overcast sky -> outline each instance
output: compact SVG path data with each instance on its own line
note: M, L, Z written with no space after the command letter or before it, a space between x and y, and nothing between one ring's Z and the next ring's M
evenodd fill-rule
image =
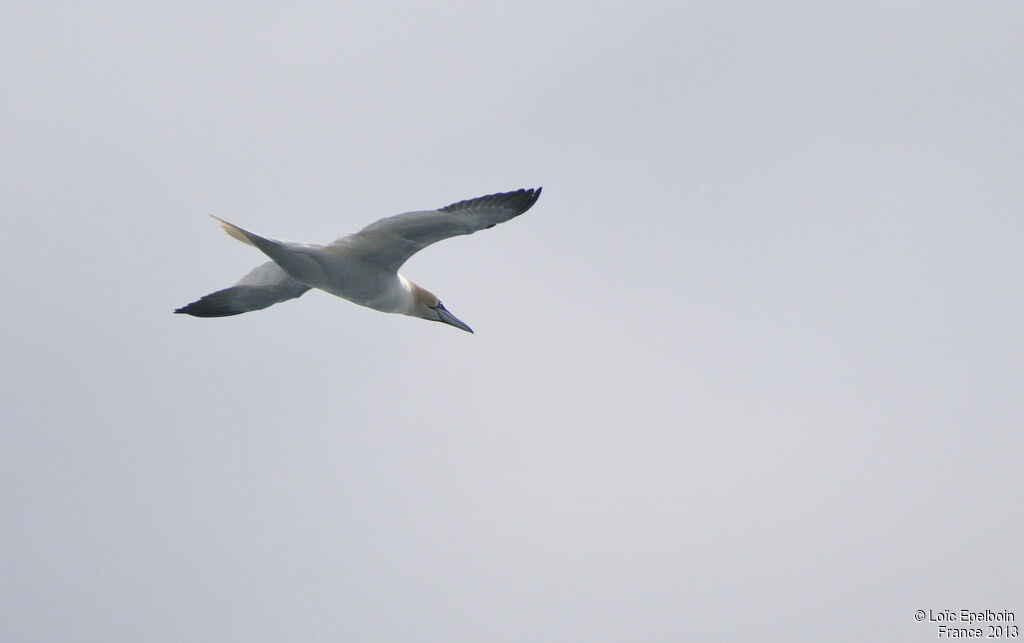
M1024 9L1019 2L721 3L467 2L415 3L262 3L239 9L217 4L6 2L0 12L0 174L3 414L0 447L0 636L5 641L431 641L934 640L936 624L915 622L914 610L1009 609L1024 621L1023 474ZM366 309L319 291L260 312L219 320L172 315L172 309L234 282L264 257L223 234L205 212L271 237L324 243L382 216L540 184L545 192L529 213L489 231L432 245L402 268L477 332Z

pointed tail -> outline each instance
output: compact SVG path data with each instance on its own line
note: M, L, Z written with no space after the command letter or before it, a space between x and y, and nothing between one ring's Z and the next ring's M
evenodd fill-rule
M319 270L318 264L306 254L295 250L300 244L265 238L234 225L215 216L209 215L217 220L228 235L242 242L255 247L261 251L276 263L293 278L304 283L311 283L309 279L314 279Z
M208 215L218 221L225 232L230 236L248 245L257 246L255 239L261 239L260 237L211 214Z
M224 231L230 236L248 245L254 246L276 261L284 260L283 243L272 239L265 238L239 227L211 214L210 216L219 222Z

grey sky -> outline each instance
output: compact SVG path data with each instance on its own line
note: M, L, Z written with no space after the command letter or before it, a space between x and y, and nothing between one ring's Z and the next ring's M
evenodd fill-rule
M0 202L4 418L0 442L0 634L2 640L395 641L933 640L935 625L914 622L914 609L1011 609L1024 620L1021 428L1024 424L1021 217L1024 200L1024 8L1013 2L643 4L446 2L403 5L140 6L136 3L6 3L0 14ZM318 291L258 313L211 321L172 315L170 310L235 281L263 258L220 232L205 211L274 238L326 242L383 216L539 184L545 192L532 211L495 229L431 246L403 268L478 333L364 309Z

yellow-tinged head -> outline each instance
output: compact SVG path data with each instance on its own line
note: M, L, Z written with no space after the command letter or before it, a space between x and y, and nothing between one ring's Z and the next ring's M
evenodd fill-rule
M429 320L442 322L471 333L474 331L466 324L457 318L446 309L437 296L411 281L407 281L413 296L413 307L405 314Z

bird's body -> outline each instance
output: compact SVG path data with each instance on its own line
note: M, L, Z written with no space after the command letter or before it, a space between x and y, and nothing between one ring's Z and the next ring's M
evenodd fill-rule
M303 244L264 238L219 219L226 232L234 238L258 248L271 259L246 275L235 286L213 293L174 311L201 317L229 316L260 309L300 296L311 288L317 288L361 305L384 312L403 314L447 323L470 332L470 328L447 311L436 296L399 274L398 270L411 255L430 244L452 236L470 234L508 220L526 211L537 201L541 188L490 195L457 203L436 210L412 212L381 219L359 231L327 245Z

